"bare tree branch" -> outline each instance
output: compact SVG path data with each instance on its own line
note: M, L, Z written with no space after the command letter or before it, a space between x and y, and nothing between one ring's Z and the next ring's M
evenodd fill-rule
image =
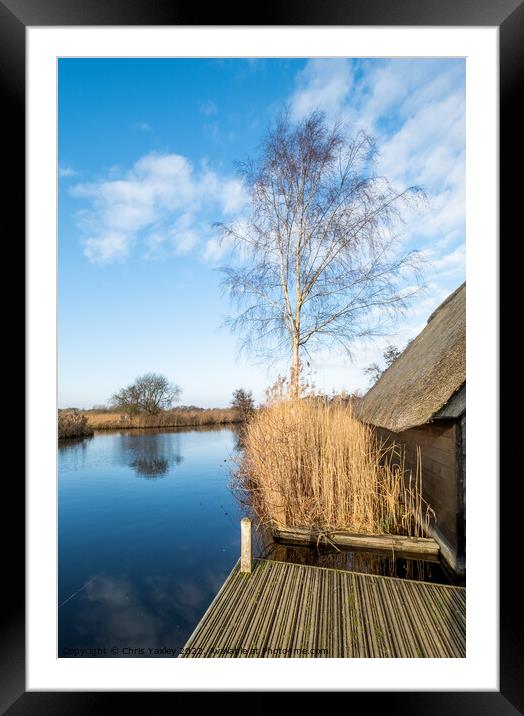
M177 385L171 384L165 376L154 373L148 373L136 379L134 383L122 389L111 397L111 405L116 408L132 414L143 412L152 415L171 407L174 402L178 400L182 390Z
M259 354L284 349L291 353L291 381L298 381L301 352L325 343L338 342L348 353L353 340L384 334L419 289L419 256L414 252L401 255L396 231L402 220L403 210L425 198L421 188L415 187L398 190L374 170L377 153L376 141L362 131L349 140L340 125L329 127L323 114L316 110L295 126L284 112L265 136L260 157L240 164L240 170L251 192L250 216L247 222L219 226L222 240L228 240L242 258L239 264L225 268L223 286L235 302L240 313L228 324L243 337L242 346ZM415 285L406 290L408 277L412 276Z

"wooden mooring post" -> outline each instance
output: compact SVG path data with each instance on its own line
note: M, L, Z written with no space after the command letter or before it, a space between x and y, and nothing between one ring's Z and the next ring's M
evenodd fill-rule
M241 521L241 549L240 568L240 572L247 573L251 573L252 569L252 530L250 518L244 517Z

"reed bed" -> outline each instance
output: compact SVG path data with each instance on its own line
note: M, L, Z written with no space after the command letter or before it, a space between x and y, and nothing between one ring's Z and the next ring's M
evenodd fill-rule
M89 436L93 435L94 430L88 423L87 419L84 415L77 411L59 411L58 416L58 439L76 438Z
M367 534L396 534L408 536L422 536L426 534L433 510L423 500L420 461L414 474L405 468L403 454L398 445L380 443L373 429L354 418L350 403L333 402L312 398L285 398L281 396L259 409L246 426L242 440L243 450L239 457L233 482L240 494L263 523L279 527L313 528L327 533L334 528Z
M193 427L236 423L240 421L239 412L229 407L225 409L217 408L215 409L187 410L181 409L160 412L156 415L149 415L141 414L134 416L129 416L123 413L100 411L102 412L89 411L84 414L89 425L95 430L129 428L160 428L183 427Z

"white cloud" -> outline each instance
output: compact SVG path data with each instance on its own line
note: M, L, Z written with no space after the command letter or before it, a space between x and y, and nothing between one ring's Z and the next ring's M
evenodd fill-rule
M134 124L134 128L147 132L151 131L151 127L149 123L145 122L138 122Z
M347 97L352 85L352 77L350 61L343 59L313 59L308 61L305 67L296 77L297 88L291 98L290 104L291 108L291 115L294 120L299 120L315 109L320 109L330 115L336 115L341 108L344 101Z
M60 178L72 177L77 175L77 172L75 170L68 166L59 166L58 170L58 174Z
M238 180L235 179L221 182L220 191L220 198L224 214L229 215L238 213L244 209L248 202L248 197L243 183Z
M213 100L209 99L210 100L205 101L200 104L200 110L204 115L208 116L213 115L218 113L218 106Z
M189 252L198 244L199 238L199 234L193 227L194 219L191 214L183 214L176 222L170 232L170 236L176 254L185 254Z
M407 119L399 130L382 143L380 162L382 169L387 176L393 179L406 179L430 186L442 185L455 165L456 157L464 150L465 134L465 108L464 97L456 93L445 98L422 106L418 112Z
M296 77L296 88L290 99L292 118L298 120L317 106L331 118L342 119L351 135L361 128L375 135L380 153L377 170L401 188L419 184L426 191L429 201L423 212L406 211L403 235L406 241L416 241L421 249L429 240L432 245L452 233L464 237L465 212L465 77L463 61L433 60L360 60L352 64L350 60L328 59L309 60Z
M204 260L214 264L219 264L227 255L229 263L242 263L247 257L248 247L236 244L230 236L219 236L218 232L211 230L202 253ZM239 214L236 219L229 224L233 228L236 235L246 235L249 231L247 220L242 214Z
M94 262L106 263L125 260L128 256L132 237L128 235L120 233L104 233L98 236L85 239L84 244L84 252L88 259Z
M388 342L400 346L421 331L429 315L465 277L465 63L460 60L359 60L355 62L325 59L309 61L296 78L296 87L290 98L291 116L296 121L312 110L318 108L325 111L329 119L342 119L350 136L362 129L376 137L380 153L378 171L400 188L421 184L428 197L428 205L416 211L408 210L404 213L405 224L402 228L403 245L418 249L426 260L424 275L426 290L411 306L395 333L372 342L356 343L352 364L342 352L332 351L315 356L315 364L321 374L325 362L331 376L348 382L347 388L365 388L367 381L361 370L374 361L381 363L383 349Z
M382 63L366 61L347 105L348 116L353 117L358 114L363 127L375 133L380 153L378 169L401 189L415 184L423 187L428 197L428 205L421 210L406 212L402 238L412 247L419 249L429 259L425 274L429 302L437 305L465 276L465 77L463 61L411 61L395 60Z
M451 273L465 273L466 253L466 249L464 244L461 244L449 253L437 259L432 262L432 268L437 272L441 274L447 275Z
M165 244L166 240L165 234L152 233L147 236L146 241L146 251L144 255L144 259L153 259L160 258L162 254L162 249Z
M216 237L212 237L206 242L203 253L203 259L212 263L218 263L225 256L229 249L229 247L226 242L222 242Z
M78 213L78 225L83 234L84 253L90 261L104 263L123 260L129 256L132 245L145 231L146 257L151 258L168 249L177 254L190 252L202 239L207 240L211 223L232 217L247 205L247 194L243 183L238 179L221 176L203 163L197 171L187 158L174 154L150 153L140 158L123 177L75 185L71 190L72 196L89 200L89 208Z

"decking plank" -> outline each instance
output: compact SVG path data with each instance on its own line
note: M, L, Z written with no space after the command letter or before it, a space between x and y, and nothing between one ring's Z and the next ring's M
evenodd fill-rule
M242 574L236 565L189 639L181 656L185 658L230 656L269 658L280 657L421 657L460 658L466 656L466 605L464 588L405 580L333 569L267 560L254 559L252 574Z

